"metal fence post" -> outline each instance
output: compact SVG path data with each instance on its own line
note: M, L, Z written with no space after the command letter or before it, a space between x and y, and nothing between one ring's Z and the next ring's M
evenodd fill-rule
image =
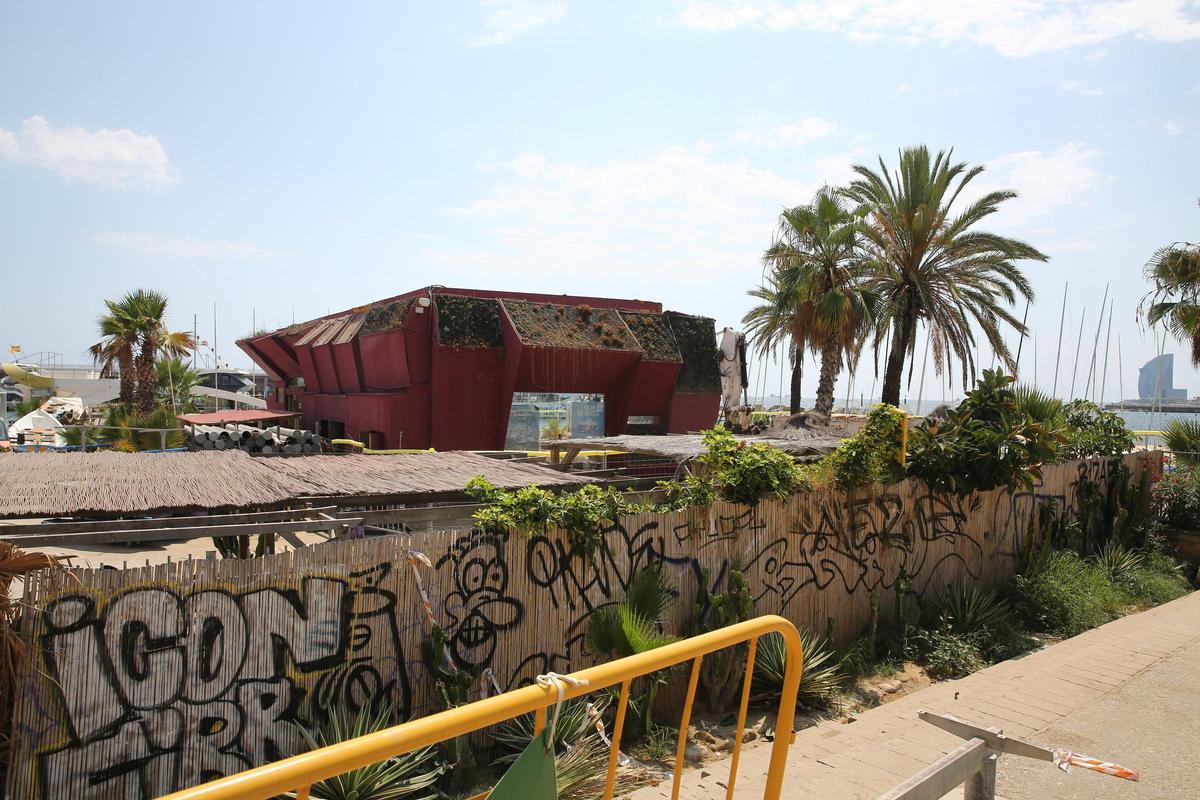
M996 780L996 773L998 754L991 752L983 761L979 769L966 783L964 787L964 800L995 800Z

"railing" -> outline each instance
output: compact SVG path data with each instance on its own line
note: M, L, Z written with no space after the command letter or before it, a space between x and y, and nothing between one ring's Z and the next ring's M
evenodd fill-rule
M996 727L983 728L953 716L920 711L918 715L923 720L964 739L964 743L921 771L880 796L878 800L939 800L959 786L964 786L963 800L995 800L997 762L1000 755L1009 754L1049 762L1064 769L1074 766L1133 781L1139 780L1139 773L1114 764L1067 751L1046 748L1005 735Z
M688 661L692 664L679 730L672 791L673 800L678 798L689 723L703 656L747 641L749 645L727 786L727 798L733 797L758 638L767 633L781 633L786 646L787 662L763 800L779 800L804 657L795 625L780 616L768 615L660 647L651 651L609 662L571 674L565 683L563 698L567 700L620 684L620 691L608 760L604 799L612 799L622 733L633 679ZM314 783L533 712L535 737L545 726L548 709L558 701L555 688L531 685L412 721L336 745L326 747L167 795L161 800L270 800L285 792L295 792L298 800L306 800Z

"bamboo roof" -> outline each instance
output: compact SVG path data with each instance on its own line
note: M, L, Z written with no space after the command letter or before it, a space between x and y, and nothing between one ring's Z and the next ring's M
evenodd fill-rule
M583 484L594 480L532 464L516 464L468 452L379 455L319 455L288 457L254 457L237 450L182 453L0 453L0 518L144 514L174 512L275 508L298 503L312 497L389 498L393 502L417 501L461 492L471 476L482 475L502 489L533 485L552 487Z

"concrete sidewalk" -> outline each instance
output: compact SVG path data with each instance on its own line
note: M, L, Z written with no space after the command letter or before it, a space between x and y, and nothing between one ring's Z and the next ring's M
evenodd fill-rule
M961 744L962 740L917 719L918 709L951 714L984 726L996 725L1015 737L1034 737L1123 685L1165 658L1200 639L1200 591L1173 602L1120 619L1024 657L998 664L959 680L940 683L863 713L853 723L825 722L797 733L788 758L785 797L817 797L841 800L874 798ZM684 773L680 795L684 798L723 798L730 765L727 758ZM760 797L771 748L759 745L742 753L736 785L737 797ZM669 782L632 793L634 800L654 800L671 796ZM1113 777L1071 773L1081 782L1096 778L1117 782ZM1088 753L1093 756L1117 758L1114 753Z

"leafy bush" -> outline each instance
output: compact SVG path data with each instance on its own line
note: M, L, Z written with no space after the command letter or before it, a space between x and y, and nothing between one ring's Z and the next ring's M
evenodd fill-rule
M683 482L663 481L657 485L667 492L666 509L675 510L709 505L718 497L730 502L754 505L762 495L770 493L785 501L793 491L803 485L803 473L790 454L764 444L739 442L726 428L716 427L703 432L704 452L694 460L691 473Z
M803 668L797 702L804 707L812 709L826 709L834 705L840 684L844 677L841 664L835 652L824 638L815 636L804 628L799 628L803 658ZM786 648L782 635L774 632L760 638L757 648L752 681L752 692L762 697L778 697L782 692L787 660Z
M493 533L515 530L530 534L554 526L562 528L573 547L590 555L602 540L603 530L624 515L649 510L648 505L629 503L622 493L610 487L604 488L594 485L587 485L575 491L556 494L534 486L523 487L514 491L499 489L482 476L475 476L467 482L466 491L469 496L486 506L474 512L473 517L482 530Z
M1174 419L1164 429L1164 439L1169 450L1173 452L1178 463L1189 466L1200 463L1200 421Z
M1116 581L1141 567L1144 558L1141 554L1114 541L1109 541L1094 558L1095 563L1103 570L1110 580Z
M805 470L813 485L849 488L876 483L892 483L904 476L900 458L903 427L905 423L905 413L892 406L880 403L870 411L863 427L844 441L830 454Z
M963 677L979 670L986 666L977 637L953 632L946 627L922 632L918 636L921 650L921 662L930 677L939 680Z
M1032 386L1022 384L1014 387L1013 391L1018 407L1027 414L1035 421L1046 425L1053 430L1065 426L1064 405L1062 401Z
M1169 527L1193 531L1200 531L1200 471L1195 468L1184 468L1165 474L1152 490L1152 499L1156 517L1163 524Z
M1059 447L1058 455L1060 460L1073 460L1086 458L1119 456L1133 450L1136 439L1121 417L1115 413L1101 410L1097 405L1085 400L1076 400L1063 406L1066 427L1062 430L1063 441Z
M1051 553L1042 568L1032 576L1022 575L1017 577L1008 590L1008 602L1028 629L1064 636L1072 636L1117 618L1131 602L1132 597L1111 580L1105 570L1093 561L1084 560L1071 550L1062 550Z
M1122 573L1117 580L1119 584L1135 601L1154 605L1168 602L1182 596L1190 591L1189 584L1183 575L1181 566L1170 556L1158 550L1150 549L1140 555L1140 563Z
M1041 477L1041 464L1053 460L1057 450L1058 434L1030 417L1019 405L1011 385L1015 379L998 371L985 370L976 386L956 408L950 411L945 421L927 420L911 432L909 442L908 473L926 482L933 489L963 495L1002 487L1031 489Z

